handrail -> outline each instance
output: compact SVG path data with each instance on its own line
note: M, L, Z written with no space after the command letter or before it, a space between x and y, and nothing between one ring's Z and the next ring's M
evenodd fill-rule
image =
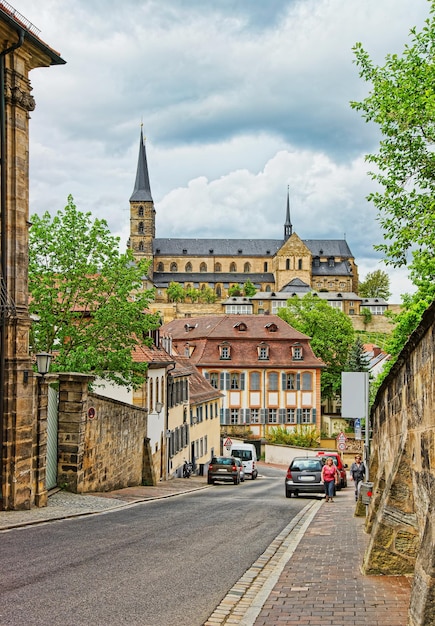
M25 28L27 30L33 34L39 37L41 31L26 18L7 2L4 0L0 0L0 8L3 9Z

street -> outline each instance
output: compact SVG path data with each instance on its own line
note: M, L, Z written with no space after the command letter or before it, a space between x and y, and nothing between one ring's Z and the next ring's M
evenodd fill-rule
M205 490L163 500L153 501L95 516L62 521L0 533L2 564L0 576L0 626L22 625L78 626L91 623L99 625L184 626L201 626L228 591L288 523L308 503L305 498L284 498L284 470L262 467L260 476L256 481L246 480L242 485L218 484Z

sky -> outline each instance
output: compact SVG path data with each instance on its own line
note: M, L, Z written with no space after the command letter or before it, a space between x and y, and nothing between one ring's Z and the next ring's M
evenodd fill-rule
M429 0L214 0L27 0L8 0L12 6L40 30L40 39L60 53L67 64L32 70L30 78L36 105L30 119L30 214L57 213L72 195L79 210L106 220L112 233L120 238L120 249L124 250L129 232L129 199L134 189L141 124L145 137L151 189L156 211L156 237L283 238L287 192L289 188L292 226L301 239L346 239L358 265L360 280L377 268L389 273L393 303L400 303L400 295L413 290L406 271L387 267L372 246L383 241L375 207L365 199L376 186L369 176L365 155L378 151L380 137L377 127L366 123L349 102L363 100L370 87L360 78L351 48L360 41L374 62L382 65L387 54L402 53L405 45L411 43L410 28L421 29L429 15Z

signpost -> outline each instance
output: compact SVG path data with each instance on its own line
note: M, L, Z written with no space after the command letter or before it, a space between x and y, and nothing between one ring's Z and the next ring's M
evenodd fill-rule
M224 444L225 448L229 451L231 450L232 442L232 441L229 437L225 440Z

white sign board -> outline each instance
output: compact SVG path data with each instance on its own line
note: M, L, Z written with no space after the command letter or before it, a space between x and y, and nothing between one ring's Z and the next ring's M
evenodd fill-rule
M366 418L368 411L368 396L369 376L368 372L342 372L342 399L341 414L343 418Z

